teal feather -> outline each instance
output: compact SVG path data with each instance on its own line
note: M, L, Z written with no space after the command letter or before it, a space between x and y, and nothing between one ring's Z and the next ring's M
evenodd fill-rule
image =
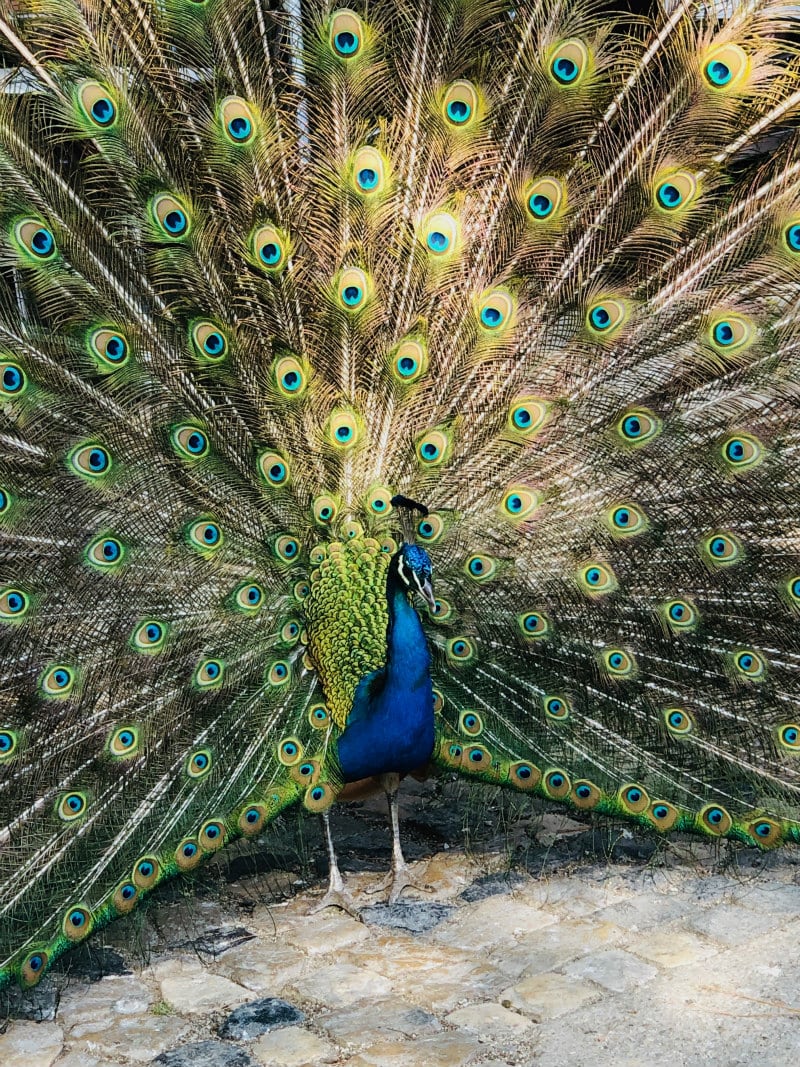
M797 278L800 261L799 70L792 15L778 3L758 0L717 21L689 1L650 18L614 18L592 0L547 4L430 0L334 6L314 0L273 11L260 0L20 0L0 11L0 541L0 983L35 984L55 958L175 875L296 804L325 812L345 785L337 748L359 692L355 721L377 713L378 694L361 679L391 675L386 572L402 540L424 544L432 560L437 609L408 600L423 622L405 649L429 656L436 732L431 760L442 769L662 830L681 829L767 847L800 840L800 771ZM391 499L400 492L430 507L415 523ZM388 750L404 727L400 709L376 747Z

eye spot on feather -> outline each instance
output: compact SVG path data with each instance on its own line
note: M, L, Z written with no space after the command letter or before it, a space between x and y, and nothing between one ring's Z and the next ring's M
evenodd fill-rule
M459 728L460 732L473 737L478 736L483 732L484 724L482 719L478 712L469 710L461 711L459 719Z
M325 704L315 704L309 709L308 716L309 723L314 729L327 730L330 724L330 714Z
M297 559L300 553L300 543L292 536L287 534L279 537L276 541L274 547L275 556L281 561L285 563L290 563Z
M354 59L362 50L364 37L362 21L356 13L349 9L341 9L332 15L329 32L329 42L336 56L346 61Z
M0 591L0 621L14 621L22 619L27 613L31 604L28 594L18 588L8 587Z
M361 437L361 427L358 420L353 412L345 410L334 410L328 420L327 433L328 441L335 447L339 449L348 449L357 444Z
M76 676L74 669L64 665L58 665L48 668L40 679L40 689L43 695L49 697L68 697L75 686Z
M495 576L497 569L497 565L496 561L487 555L479 554L474 554L467 559L465 566L465 573L476 582L488 581Z
M4 728L0 730L0 763L10 760L17 750L19 742L17 732Z
M224 666L221 661L213 659L204 659L198 665L195 671L193 679L195 685L201 689L207 689L218 687L222 683L224 676Z
M267 810L262 804L254 804L247 807L242 813L238 820L237 826L245 836L251 836L260 833L266 824L267 820Z
M204 748L195 751L189 754L186 761L185 772L189 778L198 779L205 777L211 771L213 764L212 754L209 749Z
M274 488L284 486L289 482L290 472L288 463L279 453L267 452L260 456L258 462L260 472L267 486Z
M717 532L707 537L701 544L701 555L712 568L726 567L740 562L743 557L743 550L739 540L729 533Z
M763 458L764 450L760 442L754 436L742 434L736 434L723 441L722 452L723 459L730 469L737 471L746 470L758 465Z
M448 658L451 662L458 663L466 663L472 660L475 656L475 648L472 642L469 638L462 636L457 636L448 641L446 648Z
M0 516L7 514L10 510L13 503L13 496L4 489L0 487Z
M660 434L662 427L660 420L651 412L645 409L634 409L627 412L616 424L616 428L621 440L625 444L637 447L653 439Z
M274 688L279 688L287 684L291 678L291 672L289 663L283 660L278 660L268 667L266 674L266 681L268 685Z
M296 737L290 737L284 739L278 743L277 752L279 761L285 766L291 767L299 763L303 759L304 749L302 743Z
M616 590L618 584L614 573L608 565L598 562L592 562L583 566L578 573L578 582L584 592L591 597L603 596Z
M545 695L543 698L543 706L545 714L549 719L561 722L570 717L571 706L569 700L564 696L559 694L557 695Z
M698 192L698 183L694 175L687 171L674 171L657 179L654 188L654 198L656 208L664 213L673 214L690 206L697 196Z
M18 364L10 362L0 362L0 393L6 397L15 398L22 395L26 390L28 382L26 374Z
M429 544L434 543L440 539L444 530L444 525L441 518L438 515L430 514L419 521L417 525L417 532L421 540Z
M784 830L782 824L769 818L761 817L750 823L748 827L748 831L758 847L765 849L776 847L782 843L784 836Z
M264 592L261 586L254 582L246 582L239 586L236 590L234 597L234 602L237 609L248 614L251 614L258 610L262 604L264 596Z
M779 743L784 749L792 753L796 753L800 752L800 724L793 723L783 725L778 728L777 735Z
M507 426L515 438L527 440L532 437L544 425L548 412L547 404L543 401L532 397L521 397L510 404Z
M743 350L751 344L755 337L755 327L741 315L728 314L714 319L710 324L708 336L712 347L721 352L731 352Z
M536 224L557 218L562 212L566 204L566 193L564 184L556 178L544 177L537 180L527 187L525 194L525 204L529 218Z
M86 812L88 804L87 798L85 794L80 792L70 792L62 795L57 804L56 809L57 814L60 819L65 822L72 822L82 817Z
M451 444L450 435L441 430L432 430L425 434L417 441L416 448L417 457L425 467L435 467L441 465L449 455Z
M198 837L199 845L206 851L216 851L224 845L225 841L225 829L222 822L215 820L209 820L202 825Z
M513 323L515 307L514 301L510 293L503 289L494 289L488 291L481 296L477 305L479 324L486 333L492 334L501 333Z
M150 204L150 213L159 233L168 240L179 240L189 235L191 224L191 217L187 208L177 197L169 193L161 193L154 197Z
M521 521L529 517L537 507L539 503L539 498L537 493L523 486L513 485L506 490L501 502L501 512L503 516L514 521Z
M442 110L447 126L460 130L468 129L475 125L479 118L479 99L477 91L471 82L464 80L459 80L450 85L445 92L442 103Z
M140 889L145 890L152 888L158 882L161 872L161 864L155 856L147 856L141 858L134 866L132 879L136 887Z
M113 904L119 914L127 914L131 912L135 906L138 898L138 888L131 882L125 882L116 889L112 899Z
M241 97L229 96L221 101L219 107L219 119L223 132L230 143L238 147L249 144L254 138L256 127L255 117L251 105Z
M127 363L129 356L129 347L126 338L119 332L112 328L101 327L93 330L89 335L87 345L89 352L94 358L99 370L106 373L116 369Z
M540 770L532 764L525 761L518 761L510 766L508 774L509 783L519 790L527 792L536 788L540 782L542 776Z
M622 538L639 534L645 531L648 527L648 522L642 510L635 505L629 503L615 506L607 514L606 519L611 532L614 537Z
M800 222L795 221L789 224L784 230L784 240L787 250L794 254L800 253Z
M705 60L702 65L702 74L707 87L715 92L724 91L729 91L740 85L747 77L750 67L750 61L746 52L738 45L730 43L722 47L714 49L706 55Z
M393 377L402 385L408 385L418 380L426 374L428 369L428 359L426 347L422 341L411 339L407 339L401 343L391 355L391 365Z
M186 540L190 546L205 555L213 553L220 549L224 542L223 534L217 523L209 519L200 519L190 524L186 529Z
M386 167L384 159L380 152L370 146L364 146L355 153L352 164L352 185L356 193L365 198L371 198L385 190L386 182Z
M656 800L651 803L646 813L653 826L660 831L664 832L672 828L678 819L680 814L677 808L665 801Z
M661 609L661 614L668 632L676 634L695 631L700 620L699 614L694 604L687 599L674 599L666 602Z
M23 218L14 225L12 233L16 246L25 257L30 257L34 262L45 263L53 260L56 256L58 251L54 235L51 229L39 220L32 218Z
M211 321L198 321L191 326L190 335L195 356L202 361L216 363L224 359L228 350L228 342L221 329Z
M288 399L293 399L304 394L308 381L308 377L301 363L294 356L283 356L276 361L274 369L274 380L280 395Z
M590 810L597 806L602 799L602 792L594 783L588 780L579 780L573 783L570 799L575 806L581 810Z
M165 623L152 619L147 619L138 625L133 635L132 642L133 647L138 651L151 653L160 651L164 647L169 629Z
M78 906L69 909L64 918L62 928L64 934L70 941L78 941L88 936L92 928L92 918L91 913L85 906Z
M589 52L585 44L577 38L572 38L558 44L549 56L548 71L552 80L557 86L574 88L581 83L585 76L589 67Z
M123 563L125 552L122 543L116 538L108 536L101 536L91 543L85 551L85 560L92 566L101 570L111 570Z
M643 787L637 784L627 784L622 787L619 792L619 799L624 809L630 813L636 814L640 814L648 808L650 803L650 799Z
M733 663L735 670L740 677L750 680L762 680L766 674L767 669L764 657L751 649L743 649L733 654Z
M551 624L549 618L541 611L525 612L517 617L518 625L523 635L526 639L535 641L542 640L550 636L551 632Z
M608 649L601 654L601 665L608 676L615 679L624 679L632 677L636 672L636 664L632 655L624 649Z
M113 731L108 742L108 751L111 756L117 758L127 758L137 754L139 746L139 732L134 726L122 726Z
M20 967L20 982L24 988L31 988L39 983L49 965L49 953L43 949L38 949L28 953L24 958Z
M103 130L112 128L117 118L117 106L109 91L98 82L86 81L79 85L77 93L78 104L85 117L95 126Z
M673 707L669 707L662 711L665 724L669 732L676 736L684 736L689 734L694 730L695 726L693 718L686 710Z
M255 228L250 237L250 251L253 262L261 269L270 274L275 274L279 272L285 267L289 253L289 243L285 234L272 225L265 225Z
M543 778L543 787L548 796L554 799L563 799L570 793L571 787L571 783L567 773L559 769L547 771Z
M698 814L697 818L700 828L715 836L721 836L729 832L733 823L731 816L725 809L720 806L711 804L704 807Z
M364 271L358 268L350 268L343 271L338 281L337 292L340 304L345 310L352 313L360 310L366 302L369 294L368 280Z

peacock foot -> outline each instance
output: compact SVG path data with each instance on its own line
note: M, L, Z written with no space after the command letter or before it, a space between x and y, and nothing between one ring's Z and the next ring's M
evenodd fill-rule
M377 885L366 891L370 893L377 893L389 890L387 903L394 904L398 902L405 889L413 889L424 893L433 891L433 886L418 880L414 877L409 866L405 863L395 868Z
M309 910L308 915L314 915L329 907L335 907L345 912L359 921L363 921L359 908L351 894L346 889L342 888L329 888L320 902Z

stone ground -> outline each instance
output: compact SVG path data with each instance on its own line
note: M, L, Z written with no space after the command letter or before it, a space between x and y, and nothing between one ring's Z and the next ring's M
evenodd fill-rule
M114 925L30 995L12 997L0 1036L1 1067L104 1067L150 1063L168 1067L453 1067L693 1065L783 1067L800 1059L800 854L790 851L767 855L673 838L663 842L603 823L589 824L500 793L474 796L455 785L409 783L404 795L405 840L418 877L433 888L389 908L370 892L388 865L389 841L380 800L336 810L334 824L347 881L364 905L363 922L333 910L310 914L322 891L325 860L316 819L292 823L198 879L190 891L176 883L142 914Z

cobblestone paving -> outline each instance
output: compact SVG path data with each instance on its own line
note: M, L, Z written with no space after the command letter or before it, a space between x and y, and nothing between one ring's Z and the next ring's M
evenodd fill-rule
M639 1067L652 1064L780 1067L800 1061L800 890L796 853L719 870L719 856L677 843L646 861L602 861L595 855L549 871L508 873L506 856L496 850L467 856L461 848L438 851L414 864L418 878L436 888L393 907L382 906L367 892L380 878L371 871L348 875L348 883L366 905L362 922L333 910L310 915L320 887L275 904L259 904L259 876L240 880L220 899L194 898L162 903L147 916L149 963L126 965L97 981L61 976L17 1007L44 1020L9 1020L0 1038L2 1067L105 1067L112 1064L158 1064L164 1067L457 1067L537 1064L546 1067ZM548 815L538 837L560 842L587 827Z

